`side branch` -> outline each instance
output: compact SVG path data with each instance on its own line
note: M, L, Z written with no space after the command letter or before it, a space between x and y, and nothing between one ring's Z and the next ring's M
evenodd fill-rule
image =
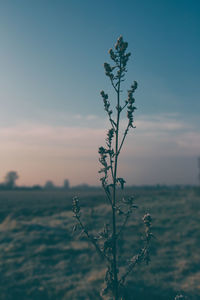
M110 161L110 165L111 175L114 182L114 176L113 163L111 154L109 154Z
M124 142L129 130L129 126L130 128L129 124L128 124L123 136L120 146L118 152L118 156L120 152L124 143Z
M126 216L123 223L120 228L119 231L116 236L117 236L118 239L124 229L132 212L132 209L130 212L129 210L126 214Z
M95 241L94 237L91 236L83 224L80 218L81 217L77 215L73 216L76 218L81 228L87 237L93 245L95 248L97 252L102 259L104 259L108 260L107 256L106 256L100 248L96 241Z
M124 284L125 281L127 276L131 273L135 266L141 262L144 261L148 264L150 260L149 254L149 250L150 246L151 238L154 237L151 231L151 223L152 219L149 213L148 213L144 215L143 220L145 227L145 233L146 231L145 240L145 245L143 249L141 250L139 254L135 256L131 259L126 272L121 278L119 282L120 284Z
M111 82L111 84L116 92L117 94L118 92L118 90L114 84L113 79L110 78Z
M109 120L114 131L115 129L116 131L116 125L115 121L111 118L110 114L108 112Z
M128 103L127 101L123 107L121 107L121 111L125 110L124 109L128 104Z
M112 203L111 195L110 194L109 187L107 184L106 186L102 185L103 188L105 192L111 206L111 208L113 204Z
M121 278L118 283L123 285L128 275L133 271L134 267L138 264L143 260L144 260L145 256L148 251L149 245L146 245L141 251L140 253L132 258L129 265L128 264L128 268L126 272Z

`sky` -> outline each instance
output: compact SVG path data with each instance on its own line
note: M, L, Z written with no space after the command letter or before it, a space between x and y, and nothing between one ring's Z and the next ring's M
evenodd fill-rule
M100 93L102 89L109 93L113 107L116 100L109 81L104 73L103 62L110 62L108 52L114 45L118 37L122 35L129 45L128 49L131 53L126 78L123 87L123 98L134 79L138 82L138 89L135 95L137 110L134 115L136 128L129 135L119 161L119 176L124 177L129 185L150 184L198 184L198 170L197 159L200 154L200 100L200 79L200 2L196 0L153 0L133 1L51 0L0 0L0 7L0 139L1 143L0 152L1 161L0 182L9 170L16 170L19 174L18 184L22 185L44 184L48 179L60 186L67 177L72 185L85 183L99 185L99 176L98 147L105 145L105 135L109 125L106 118Z

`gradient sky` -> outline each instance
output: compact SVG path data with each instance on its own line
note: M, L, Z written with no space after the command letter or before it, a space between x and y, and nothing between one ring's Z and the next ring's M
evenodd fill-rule
M138 109L135 114L135 123L137 127L130 135L121 157L120 177L124 176L129 184L181 184L197 184L197 158L200 154L200 98L200 58L200 2L196 0L162 0L126 1L52 0L1 0L0 5L0 129L1 182L8 170L17 170L20 176L19 184L44 184L47 179L51 179L57 184L62 184L63 178L69 178L72 185L81 183L98 184L98 159L97 150L99 146L104 145L104 139L107 123L99 91L111 91L109 80L104 76L103 63L109 60L108 51L115 43L120 33L129 44L129 50L132 54L128 66L127 80L124 84L124 92L128 89L131 82L137 79L139 86L135 96Z

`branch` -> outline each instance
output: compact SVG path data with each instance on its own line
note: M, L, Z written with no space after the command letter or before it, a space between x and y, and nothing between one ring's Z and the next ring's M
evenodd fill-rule
M76 215L75 214L75 218L76 218L78 222L81 227L81 228L86 235L87 237L94 246L97 252L102 259L106 259L108 260L107 256L106 256L100 248L99 246L93 237L89 234L87 230L83 224L80 219L80 216Z
M106 189L106 187L109 188L107 184L107 186L104 186L102 183L102 186L110 203L111 206L113 206L112 200L110 195L110 191L109 193L108 189Z
M125 109L124 108L128 105L128 102L124 103L126 104L121 108L121 111Z
M129 124L128 124L123 136L123 138L120 145L118 152L118 156L120 152L126 137L128 133L129 128Z
M124 282L127 276L129 275L136 265L137 264L141 262L142 260L146 260L147 265L150 260L149 253L149 251L151 238L155 236L151 233L151 223L152 219L150 215L148 213L144 215L143 220L146 228L145 230L146 234L145 239L146 243L144 247L138 255L134 256L131 260L129 266L128 264L128 269L124 275L121 278L119 282L120 284L124 284Z
M112 85L115 91L118 92L118 91L115 85L114 84L113 79L110 78L111 82Z
M149 245L147 245L141 250L140 254L136 255L134 260L129 263L131 264L129 264L127 272L123 275L119 281L119 284L124 284L125 281L127 276L130 274L136 265L136 264L140 263L143 259L149 247Z
M117 238L120 236L125 227L132 212L132 210L129 210L126 214L126 216L122 225L121 224L121 229L120 227L119 231L116 236L117 236Z
M111 118L110 114L108 112L109 120L114 131L116 130L116 125L115 121Z
M110 159L111 173L113 181L114 179L114 174L113 167L113 163L112 158L110 153Z

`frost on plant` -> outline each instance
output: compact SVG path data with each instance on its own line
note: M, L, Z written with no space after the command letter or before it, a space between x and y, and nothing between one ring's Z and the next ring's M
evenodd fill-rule
M81 212L78 199L75 197L73 201L73 212L79 226L91 242L100 256L105 262L107 269L105 276L105 287L102 292L102 296L108 295L113 299L117 300L123 297L122 293L127 277L133 270L136 265L143 261L147 263L150 261L149 252L149 244L152 236L151 229L151 216L147 213L143 218L145 229L144 245L138 254L132 254L126 266L120 267L122 265L119 260L119 253L118 242L121 238L121 234L125 227L134 209L136 208L133 197L119 197L117 194L120 189L123 190L127 181L123 178L118 176L118 171L119 157L128 133L130 129L135 129L134 122L134 113L136 109L134 94L138 85L135 80L128 90L124 101L121 100L122 90L122 85L125 80L125 76L127 72L127 64L131 54L127 51L128 43L124 41L121 35L115 44L114 49L110 49L109 52L111 63L104 63L105 74L108 77L116 95L116 103L112 106L108 95L103 89L100 93L103 101L104 109L109 119L110 127L107 132L104 146L99 147L99 161L101 166L99 171L100 175L100 180L110 206L111 214L111 218L101 231L95 236L90 234L81 220ZM121 119L124 112L126 116L126 125L123 129L120 126Z

